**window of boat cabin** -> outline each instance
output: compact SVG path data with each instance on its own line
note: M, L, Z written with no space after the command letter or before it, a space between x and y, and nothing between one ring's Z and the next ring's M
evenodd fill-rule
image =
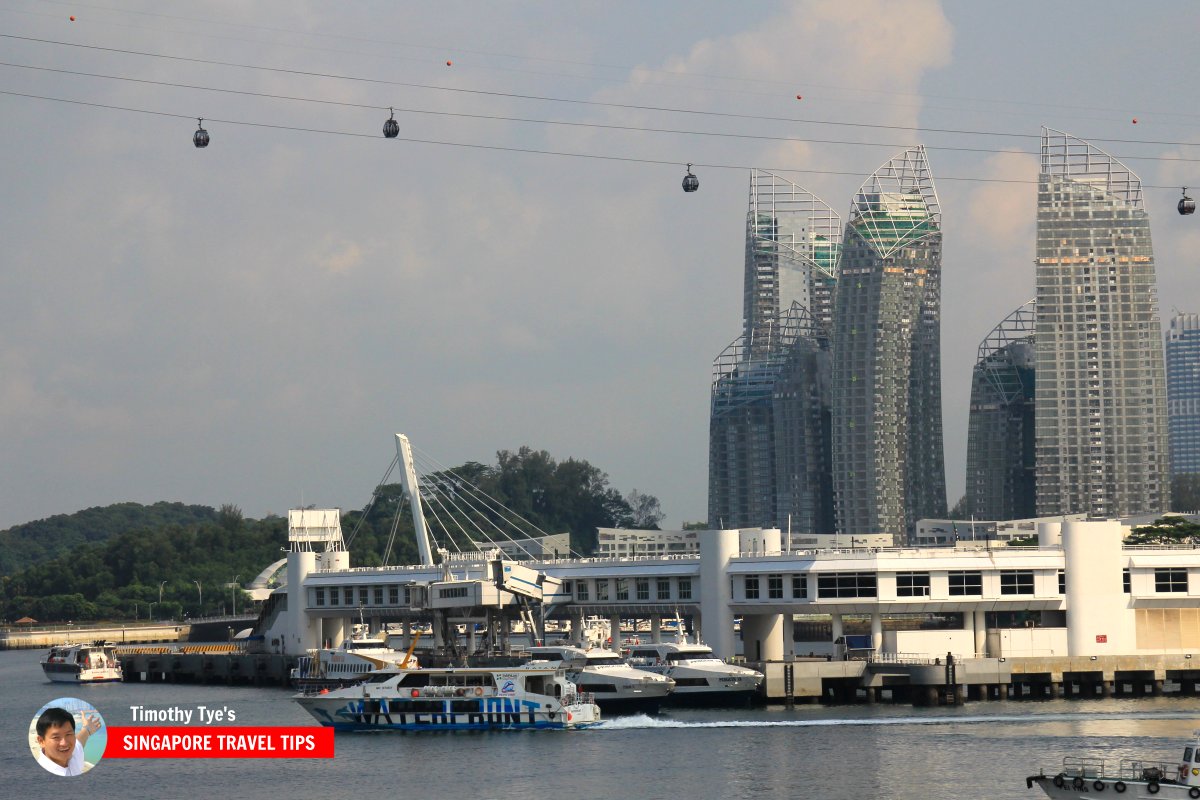
M537 694L549 694L546 685L548 677L540 675L526 675L524 681L525 690L530 693Z
M597 601L609 601L609 583L608 579L596 579L596 597Z
M796 599L803 599L807 598L807 575L792 575L792 596Z
M671 600L670 587L670 580L665 578L657 578L657 600Z
M767 584L768 582L768 599L782 599L783 595L783 576L779 574L768 575Z
M375 672L367 675L364 682L367 683L382 683L394 677L394 674L387 672ZM425 678L425 682L421 683L406 680L415 676L411 674L406 676L401 682L408 686L422 686L427 685L428 680L428 676L420 676Z
M648 578L637 578L635 583L636 587L636 599L640 601L647 601L650 599L649 580Z
M680 577L678 580L678 594L680 600L692 600L692 583L690 577Z
M325 606L325 590L323 587L319 587L314 590L315 604L317 606Z
M1183 759L1184 762L1190 763L1192 760L1193 752L1193 748L1189 746L1185 748Z
M629 600L629 594L628 579L620 578L615 579L616 591L616 600Z
M747 575L744 579L744 592L746 600L755 600L760 598L759 583L759 577L756 575Z

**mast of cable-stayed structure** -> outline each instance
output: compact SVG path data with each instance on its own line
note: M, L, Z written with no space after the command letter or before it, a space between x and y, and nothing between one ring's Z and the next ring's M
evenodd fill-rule
M410 442L405 434L396 434L398 455L401 468L402 483L410 502L421 565L430 566L434 565L431 547L425 523L415 468L413 462Z

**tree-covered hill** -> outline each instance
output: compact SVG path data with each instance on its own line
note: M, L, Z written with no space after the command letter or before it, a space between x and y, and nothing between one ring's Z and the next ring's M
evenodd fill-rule
M0 579L0 619L11 621L27 615L41 621L149 618L152 602L154 619L232 610L236 583L243 586L282 555L287 543L287 520L273 515L261 520L245 519L237 507L212 508L169 503L144 506L128 503L50 518L11 529L0 536L23 554L19 566L4 570ZM633 491L624 497L609 485L607 475L584 460L557 461L546 452L523 447L516 452L500 451L495 467L472 462L422 479L434 545L454 550L471 550L473 529L501 523L508 513L494 506L471 512L461 501L468 491L480 491L533 524L524 528L524 535L570 532L573 549L589 555L595 549L597 527L655 527L662 516L656 497ZM344 512L341 521L355 567L416 562L416 547L411 515L400 485L379 486L365 510ZM244 608L245 596L237 594L237 606Z
M61 556L82 544L103 542L123 532L137 528L153 529L171 525L189 526L196 523L216 521L217 511L210 507L172 502L159 502L149 506L130 502L100 507L93 507L71 514L62 514L12 527L0 533L0 575L10 575L21 569Z

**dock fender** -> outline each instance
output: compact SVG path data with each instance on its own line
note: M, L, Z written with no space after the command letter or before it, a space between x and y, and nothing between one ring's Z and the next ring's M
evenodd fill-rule
M1063 788L1065 785L1065 778L1063 773L1060 773L1054 776L1053 781L1054 786L1058 788Z
M1106 788L1104 782L1098 779L1093 782L1093 790L1097 792L1102 792Z
M1150 781L1147 785L1147 791L1151 794L1157 794L1160 790L1160 784L1156 781Z
M1072 785L1074 789L1083 789L1085 782L1083 776L1075 776L1072 781Z
M1118 793L1124 793L1126 790L1126 784L1122 781L1117 780L1113 785L1114 790Z

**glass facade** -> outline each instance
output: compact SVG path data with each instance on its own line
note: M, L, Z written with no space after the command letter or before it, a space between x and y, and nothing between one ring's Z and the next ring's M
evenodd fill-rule
M914 147L894 157L871 176L856 195L844 238L834 314L832 386L832 436L836 522L840 533L911 535L917 518L945 516L946 506L940 380L940 316L941 214L924 147Z
M1167 384L1171 475L1200 474L1200 315L1193 313L1175 314L1170 322L1165 351Z
M1036 407L1035 411L1037 516L1081 513L1100 518L1164 512L1169 506L1168 444L1164 360L1155 284L1155 271L1148 216L1143 206L1141 180L1114 158L1086 142L1058 131L1043 129L1037 213L1036 306Z
M747 218L743 333L714 360L710 418L709 482L709 525L715 527L787 526L790 518L793 531L830 533L833 529L829 397L829 321L842 234L840 217L826 204L802 188L769 172L752 170Z
M1018 308L991 331L979 347L977 361L973 370L968 425L966 480L967 512L975 518L990 520L1028 519L1034 516L1036 503L1034 435L1035 381L1034 300Z

